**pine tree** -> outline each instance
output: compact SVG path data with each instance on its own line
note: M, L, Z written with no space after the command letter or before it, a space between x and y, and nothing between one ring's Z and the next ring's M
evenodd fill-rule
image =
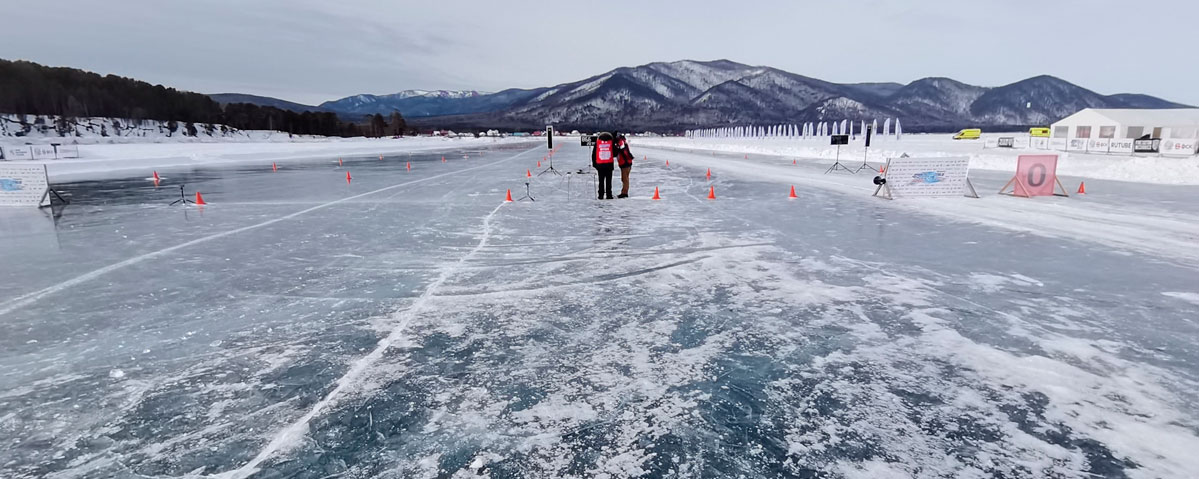
M406 122L399 111L393 111L389 117L389 121L391 128L391 132L392 136L403 136L407 128Z

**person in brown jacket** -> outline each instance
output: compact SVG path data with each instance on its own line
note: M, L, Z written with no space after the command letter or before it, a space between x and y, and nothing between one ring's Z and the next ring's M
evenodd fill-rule
M630 184L630 175L634 157L629 148L627 140L623 134L618 134L614 144L617 162L621 172L622 189L617 198L627 198Z

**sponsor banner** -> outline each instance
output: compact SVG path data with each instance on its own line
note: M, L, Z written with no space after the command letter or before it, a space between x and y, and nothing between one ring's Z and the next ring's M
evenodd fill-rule
M1164 155L1175 156L1191 156L1196 154L1199 143L1196 139L1163 139L1160 145L1160 153Z
M1058 150L1065 151L1068 144L1066 138L1052 138L1050 141L1050 148L1054 150Z
M968 194L969 157L944 157L922 158L890 158L885 177L890 193L893 197L962 197Z
M29 146L13 146L4 148L5 160L32 160L33 158L31 150Z
M1030 148L1039 149L1049 149L1050 145L1049 144L1051 139L1043 137L1031 137L1030 140Z
M1015 137L1000 137L997 141L997 146L1001 148L1013 148L1015 145Z
M1110 140L1105 138L1101 138L1097 139L1092 139L1088 141L1087 151L1094 152L1104 153L1108 152Z
M999 141L995 139L987 138L983 138L984 149L989 148L997 148L999 145Z
M52 145L56 152L56 158L67 159L79 158L79 150L78 145Z
M1160 140L1156 139L1150 139L1146 140L1133 140L1133 151L1140 153L1154 153L1158 151Z
M1074 138L1069 140L1067 146L1067 151L1086 151L1088 139L1082 138Z
M1058 155L1020 155L1018 159L1017 171L1014 179L1018 186L1014 192L1021 197L1025 193L1029 196L1053 196L1056 180L1056 168L1058 160Z
M54 146L48 145L29 145L33 159L38 160L56 159Z
M1129 154L1133 152L1133 146L1134 140L1130 139L1111 139L1109 142L1109 153L1122 153Z
M43 200L48 200L46 194L49 188L48 180L45 165L39 164L35 165L0 165L0 206L29 206L36 207L44 205Z

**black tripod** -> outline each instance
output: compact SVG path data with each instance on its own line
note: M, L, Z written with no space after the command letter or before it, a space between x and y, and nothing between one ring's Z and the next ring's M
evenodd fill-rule
M184 185L182 184L178 187L180 187L180 198L172 202L169 206L173 206L181 203L186 206L188 204L194 204L195 202L191 200L187 199L184 193Z
M863 160L863 164L857 168L854 172L855 173L859 172L864 169L869 169L874 171L878 174L879 170L868 164L867 157L868 159L868 147L866 147L864 154Z
M827 174L834 171L843 170L853 173L857 173L855 171L843 165L839 161L839 155L840 145L837 145L837 154L835 163L824 173Z
M529 182L525 182L526 190L526 195L522 197L515 201L521 201L527 199L531 201L535 202L535 198L531 195L530 183Z
M553 165L553 154L551 153L548 157L549 162L549 166L538 174L538 176L551 172L562 177L562 173L555 169Z

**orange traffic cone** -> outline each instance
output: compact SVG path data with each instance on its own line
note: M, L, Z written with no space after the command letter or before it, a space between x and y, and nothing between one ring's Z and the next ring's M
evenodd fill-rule
M714 191L714 186L710 186L710 191L708 196L707 199L714 200L716 199Z
M273 172L278 170L277 163L273 162L272 165Z
M513 202L513 201L510 188L509 190L508 188L506 195L505 202Z
M200 205L206 205L206 203L203 198L200 192L197 191L195 195L195 204Z
M797 165L797 160L793 159L793 165Z
M797 199L796 191L794 186L791 186L789 197L789 199Z
M537 167L540 168L541 168L541 161L538 161L537 163Z
M446 162L446 160L445 156L442 156L441 158L442 162Z
M153 173L153 181L157 183L158 182L160 181L160 178L157 172L155 170Z
M1077 192L1079 194L1086 194L1085 187L1085 182L1080 182L1080 185Z
M339 158L339 166L343 166L343 163L342 158Z
M711 173L710 168L708 168L706 174L706 179L709 179L709 181L711 177Z
M532 177L531 172L531 171L527 169L526 173L526 177L530 178Z
M660 200L659 190L658 187L655 187L655 190L652 198L650 199L655 200Z
M384 159L382 154L379 155L379 160L382 161Z
M406 162L406 168L409 172L411 169L411 164L410 162Z
M347 171L346 174L346 181L348 185L350 183L352 179L351 175L349 171Z
M665 165L667 167L671 166L670 165L669 160L666 160Z

